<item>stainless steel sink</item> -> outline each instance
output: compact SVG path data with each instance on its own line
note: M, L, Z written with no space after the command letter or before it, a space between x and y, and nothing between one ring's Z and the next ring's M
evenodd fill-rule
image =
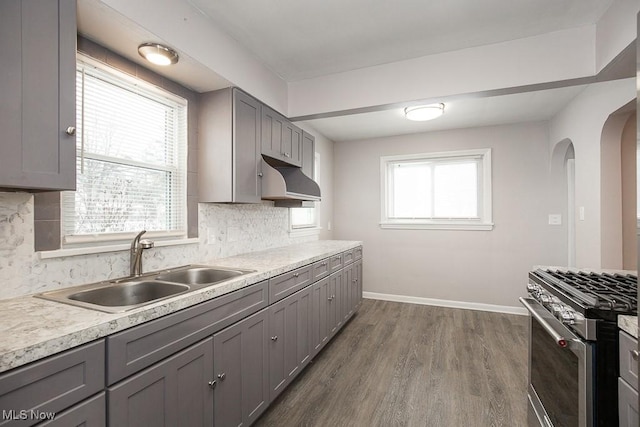
M254 270L248 270L228 268L221 268L198 265L190 265L182 267L149 273L136 277L128 277L106 282L102 282L36 294L35 297L111 313L116 313L130 310L165 299L226 281L236 277L254 272Z
M100 288L74 293L66 297L71 300L109 307L114 307L135 306L164 298L188 291L190 288L186 285L156 281L133 281L108 285Z
M207 267L191 267L186 269L168 272L157 276L155 280L161 280L190 285L199 285L204 284L209 285L252 272L247 270L226 269Z

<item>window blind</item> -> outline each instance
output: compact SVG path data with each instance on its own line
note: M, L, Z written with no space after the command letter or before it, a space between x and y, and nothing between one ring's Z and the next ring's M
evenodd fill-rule
M187 105L186 101L140 81L135 81L119 72L103 66L79 60L76 73L77 141L77 188L75 192L64 192L62 200L62 211L64 242L85 241L89 235L101 241L109 234L141 231L157 231L175 235L186 234L186 201Z

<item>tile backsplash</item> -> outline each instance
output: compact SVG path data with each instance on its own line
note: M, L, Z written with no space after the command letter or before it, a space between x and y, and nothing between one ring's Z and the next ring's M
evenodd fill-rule
M129 269L129 253L124 251L41 260L38 254L34 252L34 212L33 195L25 193L0 193L0 300L33 293L118 277L127 276ZM195 263L213 263L215 259L312 240L317 240L317 236L291 237L289 233L289 209L274 207L272 201L259 204L228 205L224 204L199 204L199 243L150 249L143 254L144 271L149 271Z

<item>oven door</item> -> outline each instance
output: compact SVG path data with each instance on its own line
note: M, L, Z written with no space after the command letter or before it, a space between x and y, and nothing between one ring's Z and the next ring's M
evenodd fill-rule
M521 302L530 313L529 344L529 383L528 392L530 411L534 413L538 423L544 427L592 427L594 417L592 388L593 384L593 351L592 344L582 340L556 318L533 298L520 298Z

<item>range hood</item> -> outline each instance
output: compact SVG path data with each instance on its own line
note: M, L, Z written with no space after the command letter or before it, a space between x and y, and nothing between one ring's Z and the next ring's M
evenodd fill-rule
M292 166L285 166L276 162L267 156L263 156L262 163L262 199L275 201L277 206L294 207L309 206L308 202L319 201L321 194L318 184L302 172L301 168Z

